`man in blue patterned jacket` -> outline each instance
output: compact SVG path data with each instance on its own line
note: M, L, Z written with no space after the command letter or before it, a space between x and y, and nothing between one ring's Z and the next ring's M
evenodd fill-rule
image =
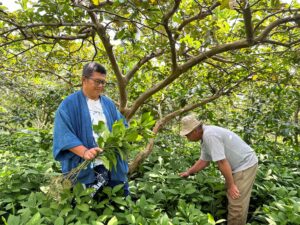
M128 166L127 161L121 159L120 155L117 155L117 166L111 171L107 171L100 160L95 158L102 150L97 145L96 141L98 137L91 126L96 125L102 120L110 131L114 122L122 119L127 127L125 119L118 110L112 100L102 94L106 84L106 70L102 65L92 62L85 65L82 74L82 89L72 94L63 100L56 112L55 116L53 154L55 159L61 163L63 173L67 173L85 160L94 160L88 167L80 172L77 181L89 187L94 187L97 189L103 188L103 179L105 180L105 184L113 187L119 184L124 184L124 196L129 195L129 189L127 180Z

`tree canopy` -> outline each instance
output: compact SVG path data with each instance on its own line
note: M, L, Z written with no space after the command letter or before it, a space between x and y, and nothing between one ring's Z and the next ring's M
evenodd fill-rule
M52 122L55 109L63 97L80 86L80 76L83 64L90 61L98 61L109 70L110 83L107 92L118 104L120 110L129 121L135 114L145 111L151 111L157 120L154 130L155 134L167 123L178 116L214 101L223 102L230 94L232 107L239 105L246 97L256 110L264 111L267 103L275 98L278 103L271 107L280 114L280 106L284 102L292 106L289 112L282 116L298 122L299 104L299 78L300 8L297 0L289 4L278 1L254 0L225 0L219 1L209 0L161 1L157 0L145 1L134 0L130 1L68 0L21 0L21 10L9 12L6 7L0 5L1 86L5 87L0 92L6 97L1 100L1 113L8 118L0 122L7 129L12 129L11 122L17 122L21 127L33 123L41 128L45 127ZM137 156L132 165L132 171L152 152L153 139L144 151ZM268 123L267 112L261 120ZM276 135L281 135L284 130L281 126ZM249 124L245 124L244 129L251 129ZM260 93L264 93L264 98L260 98ZM255 115L250 110L247 115ZM296 138L299 133L293 131ZM37 113L36 107L41 108ZM22 107L26 103L27 107Z

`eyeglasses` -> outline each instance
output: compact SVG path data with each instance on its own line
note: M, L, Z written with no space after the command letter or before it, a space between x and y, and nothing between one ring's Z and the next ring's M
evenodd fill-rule
M92 80L97 86L101 85L105 86L106 85L106 81L105 80L101 80L90 78L86 78Z

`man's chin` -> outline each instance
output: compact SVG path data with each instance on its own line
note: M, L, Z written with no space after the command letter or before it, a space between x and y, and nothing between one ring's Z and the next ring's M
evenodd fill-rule
M101 90L96 90L95 94L98 96L100 96L103 91Z

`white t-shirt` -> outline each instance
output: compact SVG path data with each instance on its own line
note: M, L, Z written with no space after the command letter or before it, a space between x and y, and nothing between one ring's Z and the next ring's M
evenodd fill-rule
M253 149L246 143L235 133L227 129L221 127L213 126L203 126L203 134L201 146L202 147L200 159L207 161L218 161L223 159L227 159L232 169L232 172L235 173L249 168L257 163L258 161L257 157Z
M103 121L106 125L107 123L107 122L100 100L94 100L87 98L87 103L91 119L92 125L97 125L99 121ZM96 159L94 165L95 166L103 164L103 163L100 159ZM93 136L96 143L99 136L93 130Z

